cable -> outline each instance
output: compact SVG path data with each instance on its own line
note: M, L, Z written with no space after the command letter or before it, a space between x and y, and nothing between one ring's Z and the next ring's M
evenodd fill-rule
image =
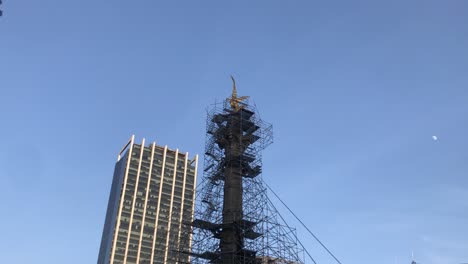
M313 233L299 218L281 199L271 188L263 179L262 180L270 191L276 196L276 197L288 210L301 224L314 238L329 254L331 256L335 259L337 263L342 264L335 256Z

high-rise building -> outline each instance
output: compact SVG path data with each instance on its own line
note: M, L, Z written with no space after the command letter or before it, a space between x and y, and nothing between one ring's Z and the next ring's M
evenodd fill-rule
M140 264L167 263L188 263L188 254L178 254L178 252L190 252L190 242L192 238L189 230L193 217L196 181L198 156L190 159L187 153L182 153L177 150L171 150L153 143L145 147L145 140L140 144L134 143L134 135L119 153L114 173L99 254L97 264L115 264L136 263Z

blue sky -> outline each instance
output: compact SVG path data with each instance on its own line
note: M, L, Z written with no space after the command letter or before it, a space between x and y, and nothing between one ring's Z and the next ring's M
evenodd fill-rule
M4 1L0 21L0 112L2 145L0 152L1 262L19 264L96 263L116 154L131 135L192 153L204 153L205 107L229 95L231 86L229 74L236 76L240 95L250 95L264 119L274 125L275 143L264 152L264 178L344 263L409 263L412 251L422 264L454 264L468 261L468 48L468 1L273 1L89 1ZM333 263L299 227L300 237L320 263Z

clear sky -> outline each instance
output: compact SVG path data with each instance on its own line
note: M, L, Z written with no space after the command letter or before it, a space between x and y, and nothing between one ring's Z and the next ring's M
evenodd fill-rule
M231 87L230 73L236 77L240 95L250 95L264 119L274 124L275 142L264 153L264 178L345 264L410 263L411 250L422 264L455 264L468 261L468 1L276 1L120 1L6 0L2 6L4 14L0 19L0 112L2 145L0 149L0 262L15 264L81 264L96 263L114 165L119 150L131 135L194 154L204 152L205 107L229 95ZM333 263L310 237L299 229L301 239L320 263Z

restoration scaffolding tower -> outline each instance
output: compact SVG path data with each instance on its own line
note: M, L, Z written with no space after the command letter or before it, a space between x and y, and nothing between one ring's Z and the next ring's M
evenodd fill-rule
M203 178L197 196L195 215L191 225L191 251L182 253L191 255L191 263L248 264L279 263L303 263L303 252L297 245L298 241L294 229L288 227L269 200L267 196L267 189L262 183L261 174L262 170L261 151L272 142L272 126L261 120L254 106L248 104L247 96L238 97L234 78L231 77L233 82L232 96L221 103L216 103L207 112L207 120L205 154Z

